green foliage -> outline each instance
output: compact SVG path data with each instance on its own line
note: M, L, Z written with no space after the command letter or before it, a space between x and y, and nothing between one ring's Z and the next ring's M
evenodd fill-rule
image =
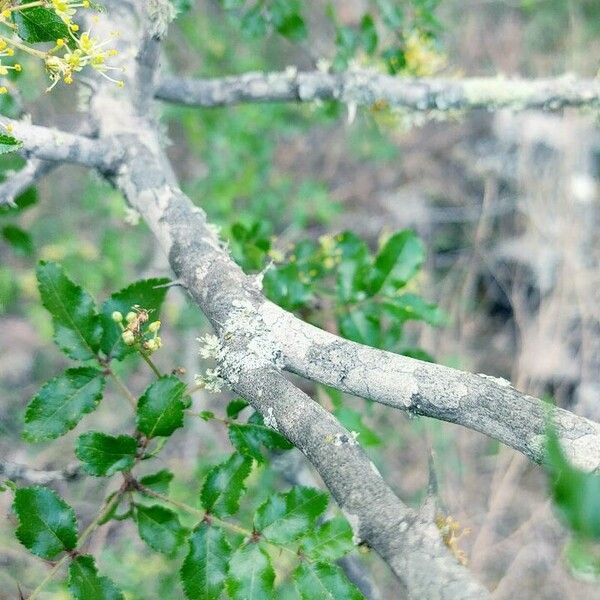
M2 228L1 233L3 239L12 246L15 251L19 254L27 256L31 255L33 252L33 244L31 236L21 228L14 225L7 225Z
M12 152L20 148L22 144L19 140L16 139L12 136L2 133L0 133L0 155L7 153Z
M262 451L262 447L271 450L285 450L294 447L291 443L279 433L273 429L264 425L263 417L258 413L254 413L250 418L247 423L240 423L230 424L229 429L229 438L234 447L242 454L250 456L260 463L265 461Z
M189 551L182 565L180 574L186 597L192 600L218 600L223 590L229 567L229 563L231 556L231 547L221 529L214 527L210 527L207 523L203 522L194 529L189 539Z
M246 2L242 0L221 0L221 4L225 10L230 11L231 15L238 23L243 33L251 38L264 36L271 31L275 31L284 37L294 41L299 41L307 37L306 25L301 12L301 4L299 0L261 0L257 2Z
M85 360L94 358L99 348L102 330L93 299L85 290L71 281L65 274L61 266L52 262L41 262L36 271L42 303L52 316L54 325L55 341L61 350L71 358L78 360Z
M238 511L240 499L246 489L244 483L250 473L252 466L252 459L234 452L229 459L213 468L207 475L201 494L201 504L210 513L221 517L234 514Z
M294 487L289 492L271 495L267 501L257 509L254 519L254 529L260 532L268 540L281 545L295 540L307 531L313 528L317 519L326 509L328 502L328 495L312 488Z
M163 469L154 473L141 477L139 481L143 486L163 495L168 494L170 484L174 477L173 473L167 469Z
M257 543L249 543L239 548L233 555L230 561L229 570L226 585L229 597L233 600L266 600L272 598L273 594L275 574L269 557L265 550Z
M554 429L550 427L547 437L547 448L551 490L555 505L564 522L577 534L583 538L600 540L600 474L585 472L572 466L566 458Z
M183 412L189 403L184 401L186 386L176 376L163 376L148 387L138 402L137 415L137 422L139 431L145 434L148 438L157 437L168 437L178 428L183 425Z
M186 535L186 531L179 522L179 519L174 511L159 505L148 506L136 505L134 513L134 517L137 523L139 535L152 549L170 556L174 555L177 550L182 543Z
M137 449L137 439L127 435L113 436L98 432L87 432L78 438L75 454L83 464L84 468L91 476L109 476L119 471L128 470L134 465Z
M301 547L304 554L314 559L328 562L332 562L341 558L352 551L354 547L352 529L345 519L338 517L334 518L324 522L317 528L311 528L303 538Z
M150 312L152 319L158 319L160 315L160 309L165 299L168 287L169 280L164 277L138 281L115 293L102 304L100 319L102 326L102 337L100 348L108 358L121 359L135 350L124 344L121 338L121 331L117 325L112 319L112 313L117 311L125 315L137 304Z
M75 600L123 600L124 596L116 587L108 577L99 575L93 557L89 555L79 555L71 563L69 567L68 587Z
M58 15L52 10L42 7L33 7L12 13L14 23L16 26L16 31L20 38L29 43L54 42L59 38L70 39L68 27ZM21 0L20 4L27 4L29 0Z
M73 509L53 491L43 487L34 486L26 488L16 489L13 507L19 521L19 525L16 531L16 535L20 542L32 553L47 560L53 559L56 555L64 551L72 550L77 545L77 524Z
M317 298L335 298L333 308L339 332L348 339L369 345L399 352L412 350L402 345L403 325L410 320L423 321L436 326L444 324L445 318L439 308L406 289L414 286L414 281L424 260L424 246L413 231L405 230L392 235L373 257L367 243L351 232L344 232L333 238L322 238L319 245L307 240L299 242L291 251L287 261L267 271L264 278L264 289L269 298L287 310L300 310L304 317L318 324L321 312Z
M102 397L104 385L104 374L94 367L79 367L66 370L63 374L53 379L44 385L28 406L25 416L25 426L23 432L23 437L31 442L57 438L75 427L84 415L95 410Z
M363 596L358 590L346 577L340 568L336 564L318 563L305 563L300 564L293 573L293 579L299 594L302 600L311 600L315 598L320 598L334 600L341 598L353 600L360 600Z

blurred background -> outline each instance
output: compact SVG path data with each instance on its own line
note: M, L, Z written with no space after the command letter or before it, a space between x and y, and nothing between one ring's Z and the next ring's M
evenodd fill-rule
M324 104L304 106L274 104L211 109L159 106L164 139L183 188L227 234L233 223L258 224L280 254L297 241L351 229L375 247L387 235L409 226L424 239L428 260L413 289L446 313L445 325L411 324L402 332L406 342L448 365L510 379L517 388L600 421L600 130L597 111L468 113L423 116L361 109L352 121L344 105ZM427 491L429 451L433 450L443 509L469 531L459 542L478 578L494 591L494 598L571 599L599 597L600 556L583 555L554 516L543 471L522 456L475 432L347 398L347 405L361 413L369 455L401 498L416 505ZM146 227L130 214L121 196L95 175L64 165L38 184L38 201L23 211L1 213L2 224L24 229L31 238L0 241L0 458L42 469L63 468L75 462L72 448L81 426L52 444L27 445L20 437L24 408L42 384L68 364L53 345L51 320L40 304L33 270L38 259L56 260L100 301L136 278L169 274L167 263ZM493 75L541 77L570 73L594 78L600 65L600 4L595 0L443 0L435 11L440 25L435 45L415 49L414 72L451 77ZM321 0L302 6L310 34L297 44L276 35L257 40L244 36L216 1L200 1L174 24L166 45L165 70L192 76L215 76L252 70L313 69L320 59L333 60L336 53L334 26ZM179 562L147 551L128 522L105 525L92 539L101 566L132 598L183 598L177 574ZM174 435L160 461L175 472L174 495L193 502L207 468L231 451L225 431L197 419ZM185 367L190 381L201 369L196 338L208 329L204 318L177 289L170 291L162 317L166 350L155 355L157 364ZM75 90L59 86L48 96L42 69L31 63L19 84L22 103L35 122L73 129L81 120ZM0 598L18 598L17 581L27 588L39 582L46 569L18 546L8 494L0 494ZM59 492L76 507L81 524L93 515L107 490L105 480L89 478L56 484ZM110 387L99 411L86 418L85 427L120 432L131 421L130 410ZM290 476L290 465L254 473L246 503L255 507L273 486L282 487L307 467L300 459ZM395 598L395 583L387 567L371 551L358 558L373 578L380 598ZM339 24L358 24L370 2L359 0L334 1ZM149 379L143 366L124 364L124 372L136 393L143 390ZM220 408L228 397L195 394L200 410ZM328 407L331 400L320 390L306 388ZM2 169L19 168L18 160L3 158ZM58 584L48 598L68 597ZM369 58L358 54L355 63L369 65Z

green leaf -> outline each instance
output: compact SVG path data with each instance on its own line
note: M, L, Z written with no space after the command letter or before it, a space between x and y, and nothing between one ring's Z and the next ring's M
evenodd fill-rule
M375 446L381 444L381 440L377 434L374 431L364 424L361 413L347 406L341 406L334 409L334 415L343 426L350 431L355 432L359 434L359 441L362 446Z
M186 530L182 527L175 512L162 506L156 505L147 507L140 505L136 505L135 512L135 518L137 522L139 535L152 549L165 554L169 556L173 555L181 544L186 534Z
M346 338L356 342L375 347L379 346L381 335L381 324L378 305L369 303L361 306L352 308L346 312L342 313L338 316L338 325L341 335Z
M241 411L248 406L248 402L240 397L229 402L226 409L227 416L232 419L236 419Z
M165 468L155 473L144 476L139 479L140 484L156 492L164 495L168 494L170 483L174 477L173 473Z
M70 39L69 31L67 26L55 11L41 7L35 7L12 12L13 20L17 28L16 31L20 38L29 43L52 42L62 38ZM25 4L28 0L22 0L21 4Z
M589 473L573 467L568 461L561 447L555 431L552 427L548 432L547 439L547 447L549 471L551 478L551 490L553 499L560 515L570 528L582 536L596 540L600 539L600 473Z
M126 470L132 467L135 461L137 449L137 439L127 435L113 436L98 432L88 432L78 437L75 453L83 465L86 472L94 476L109 476L118 471Z
M102 350L108 357L120 360L128 353L135 352L132 348L124 344L121 338L121 330L118 324L112 320L112 313L116 311L126 315L135 304L150 312L151 320L157 320L168 289L165 285L170 281L166 278L156 278L138 281L115 293L102 304L100 320L103 328L102 338L100 346Z
M15 249L19 254L26 255L31 255L33 252L33 244L31 236L25 231L19 227L12 225L7 225L2 228L2 238Z
M371 55L375 52L378 42L378 37L374 21L371 15L365 14L362 18L360 24L360 38L362 47L367 54Z
M170 436L175 430L183 425L183 417L186 406L185 395L186 385L174 376L163 376L148 387L138 402L137 413L137 424L139 431L143 433L150 438L159 436L164 437Z
M268 555L258 544L249 543L237 550L232 556L229 567L229 573L226 584L227 593L232 600L272 600L275 574Z
M371 295L375 294L385 287L394 290L401 288L414 276L421 266L425 256L423 243L414 231L404 230L393 235L383 246L376 257L373 271L370 278L369 289Z
M44 307L49 311L53 318L55 334L55 341L62 351L71 358L78 360L85 360L94 358L99 347L102 330L93 299L85 290L75 284L66 276L62 267L56 263L48 262L40 262L36 271L39 289Z
M337 249L341 254L337 275L337 296L340 303L344 304L363 300L366 296L367 279L371 270L371 262L369 250L365 242L351 232L344 232L337 237Z
M238 511L240 499L246 489L244 483L250 473L252 465L252 459L235 452L228 460L210 470L207 476L201 492L201 502L204 509L213 514L222 517L234 514Z
M180 573L182 582L186 597L190 600L218 600L224 587L231 555L231 548L222 530L217 527L212 527L203 521L192 533L189 540L189 551L182 565Z
M341 598L345 600L362 600L363 596L360 592L347 578L342 570L336 565L322 562L314 563L310 563L302 562L296 569L293 574L294 582L302 600L313 600L317 598L325 600L337 600Z
M84 415L93 411L101 400L105 381L103 373L99 370L91 367L80 367L66 370L63 374L46 383L28 405L25 415L25 426L22 436L30 442L57 438L75 427Z
M294 41L298 41L307 38L307 30L305 22L302 16L296 12L285 16L275 25L275 29L283 36Z
M437 326L443 325L446 321L445 313L435 304L426 302L422 297L412 294L405 294L395 297L388 297L382 305L387 312L394 317L402 322L413 320L423 321L432 325Z
M122 593L108 577L99 575L93 557L89 555L80 555L73 559L69 567L68 587L75 600L123 600L124 597Z
M317 529L311 529L306 536L302 538L302 549L303 553L314 559L328 562L332 562L337 560L354 550L353 535L352 529L346 519L339 517L335 517L325 522Z
M237 423L229 425L229 438L234 447L242 454L250 456L259 462L264 462L264 457L261 450L263 446L269 450L284 450L291 449L293 446L285 437L273 429L264 425L262 416L258 413L254 413L250 418L248 423Z
M268 540L277 543L287 543L296 539L314 526L318 517L326 510L328 502L328 495L316 489L298 486L285 493L272 494L258 509L254 517L254 529Z
M7 134L0 133L0 155L12 152L18 150L22 146L22 142Z
M18 489L15 493L13 508L17 515L19 522L16 535L20 542L32 553L49 561L62 551L75 549L77 542L77 526L75 514L72 508L53 491L47 488L36 486Z
M263 288L268 298L286 310L296 310L307 306L313 298L313 284L300 276L302 272L297 263L290 263L270 269L265 274L263 281Z

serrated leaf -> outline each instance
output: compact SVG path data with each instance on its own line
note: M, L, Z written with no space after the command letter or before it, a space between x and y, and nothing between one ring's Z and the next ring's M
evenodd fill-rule
M0 155L15 151L19 149L22 145L22 142L11 136L6 134L0 133Z
M149 438L156 437L168 437L178 428L183 425L183 417L186 404L184 399L186 387L176 376L163 376L148 387L138 402L137 413L137 422L138 430L143 433Z
M68 587L70 592L76 600L123 600L124 597L122 593L108 577L99 575L93 557L89 555L80 555L73 559L69 567Z
M250 473L252 465L252 459L235 452L228 460L210 470L201 491L201 502L204 509L213 514L222 517L234 514L238 511L240 499L246 489L244 483Z
M262 416L258 413L254 413L250 418L247 423L237 423L229 425L229 437L232 444L240 453L250 456L259 462L264 462L265 459L261 450L263 446L269 450L284 450L291 449L293 446L285 437L275 430L264 425Z
M229 567L229 572L226 583L227 592L231 600L272 600L275 574L268 555L258 544L250 543L239 548L232 556Z
M98 432L88 432L78 437L75 453L82 463L86 472L94 476L109 476L118 471L122 471L130 468L134 465L137 449L137 442L135 438L127 435L113 436Z
M33 244L32 239L28 232L25 231L19 227L12 225L7 225L2 228L2 236L5 241L12 246L15 251L22 255L31 255L33 251Z
M13 21L16 26L16 31L20 38L29 43L50 42L54 42L58 39L63 38L70 39L68 27L55 11L41 7L34 7L26 9L12 12ZM23 0L21 4L27 3L27 0Z
M135 509L135 519L138 525L138 531L141 538L153 549L169 556L173 555L181 544L185 536L186 531L181 525L175 512L160 505L148 506L137 505Z
M61 350L71 358L78 360L85 360L94 358L99 347L102 331L98 315L96 313L94 301L88 293L69 279L60 265L50 262L40 262L36 271L39 289L43 305L52 315L55 333L55 341Z
M395 234L386 242L377 255L369 283L369 291L371 295L375 294L385 287L391 290L396 290L404 286L416 273L423 263L425 256L423 243L414 231L404 230Z
M293 579L302 600L313 600L316 598L327 600L338 600L342 598L345 600L362 600L364 597L360 592L347 578L344 573L337 565L320 562L316 563L309 563L303 562L296 569L293 574Z
M224 587L231 555L231 548L222 530L217 527L212 527L203 522L192 533L189 540L189 551L182 565L180 573L182 582L186 597L190 600L218 600Z
M168 494L170 483L174 477L173 473L165 468L155 473L144 476L139 479L140 484L156 492L164 495Z
M77 526L75 514L72 508L52 490L39 486L16 489L13 507L19 521L19 525L16 531L16 535L20 542L32 553L45 559L50 560L62 551L74 549L77 543Z
M295 540L315 525L317 519L326 509L328 502L328 495L316 489L298 486L293 488L287 493L272 494L258 509L254 517L254 529L260 532L263 537L270 541L283 544Z
M103 327L102 339L100 346L102 350L107 356L120 360L127 354L135 351L130 347L125 345L121 338L121 330L118 324L112 320L112 312L117 311L125 315L130 311L135 304L150 312L152 320L157 320L168 289L165 285L170 281L166 278L155 278L151 279L138 281L115 293L102 304L100 319Z
M311 529L306 536L302 537L302 549L304 554L314 559L328 562L332 562L341 558L350 552L354 549L353 536L353 532L347 520L341 517L335 517L330 520L325 522L316 529Z
M229 402L226 409L227 416L232 419L236 419L241 411L248 406L248 402L240 397Z
M93 411L101 400L105 381L103 373L97 369L90 367L80 367L66 370L63 374L46 383L28 405L25 415L25 425L23 433L23 437L29 441L37 441L57 438L75 427L84 415Z

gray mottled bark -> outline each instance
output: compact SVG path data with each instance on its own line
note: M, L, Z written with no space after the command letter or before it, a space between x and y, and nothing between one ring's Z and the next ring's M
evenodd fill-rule
M32 484L44 485L58 481L71 480L78 478L81 473L80 464L71 465L63 469L57 470L45 470L35 469L19 464L6 461L0 461L0 476L9 479L17 479Z
M429 509L413 510L400 501L374 467L353 436L334 417L287 380L281 372L284 368L355 394L371 398L394 407L459 423L501 440L537 460L541 460L544 413L542 402L517 392L504 381L469 374L353 344L303 323L263 298L258 280L245 275L232 259L205 215L179 188L160 143L157 127L149 110L154 91L159 42L172 6L167 0L154 0L150 3L108 0L110 20L101 18L95 32L109 31L117 21L125 35L119 43L130 46L120 56L130 78L124 91L101 82L90 101L99 141L15 123L15 135L24 141L26 150L42 158L78 162L99 168L122 191L131 205L141 214L160 243L176 275L212 323L221 340L220 369L225 380L263 414L265 421L292 441L313 464L352 524L356 539L368 544L388 562L409 598L475 599L489 597L485 589L460 565L444 545ZM516 98L522 107L597 104L598 88L584 90L578 83L561 83L560 98L543 82L521 82L509 93L499 94L498 80L473 87L454 82L421 83L355 72L344 76L287 73L268 82L263 75L246 75L246 91L238 92L240 77L228 93L213 91L207 102L226 104L247 99L312 99L336 97L350 103L367 104L381 102L418 109L489 107L494 90L494 106L514 105ZM595 469L598 464L598 425L564 411L558 413L559 432L569 454L581 465ZM140 49L134 61L133 47Z
M3 126L10 126L10 134L22 143L21 152L28 157L33 157L44 160L72 163L94 168L104 171L111 171L122 159L122 151L117 143L113 140L98 140L45 127L38 126L22 121L1 117L0 122Z
M284 72L252 73L215 79L189 79L178 77L166 77L162 79L156 93L156 98L189 106L210 107L252 102L266 102L335 100L362 105L401 107L417 111L434 110L441 111L454 110L511 108L515 110L532 109L556 110L569 106L600 106L600 80L580 80L568 77L535 80L492 78L440 79L411 79L368 71L353 71L336 74L320 72L297 72L293 67Z

